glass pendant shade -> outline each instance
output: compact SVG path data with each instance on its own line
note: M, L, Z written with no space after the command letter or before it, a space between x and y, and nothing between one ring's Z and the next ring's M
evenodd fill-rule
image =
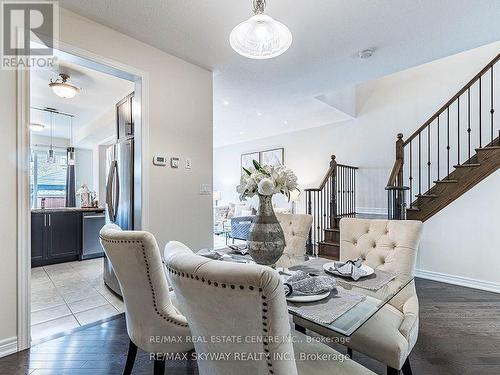
M230 35L230 45L236 52L245 57L253 59L269 59L283 54L292 44L292 35L289 29L283 24L264 14L256 14L246 21L242 22L233 29Z
M55 161L54 151L51 147L48 151L47 160L48 163L53 164Z
M70 165L75 165L75 149L72 147L68 147L67 150L67 164Z

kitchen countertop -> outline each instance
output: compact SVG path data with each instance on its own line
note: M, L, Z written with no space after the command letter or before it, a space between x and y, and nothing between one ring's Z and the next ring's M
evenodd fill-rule
M104 208L100 207L95 208L90 208L70 207L63 207L59 208L54 208L36 209L32 209L31 212L34 213L45 213L64 212L104 212Z

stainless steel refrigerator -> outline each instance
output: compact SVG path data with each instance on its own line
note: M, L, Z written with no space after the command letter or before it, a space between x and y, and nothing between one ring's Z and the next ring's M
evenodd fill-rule
M133 230L134 226L133 220L134 212L133 205L134 197L133 186L134 178L133 174L134 168L134 140L132 136L116 143L108 148L107 153L107 173L106 196L106 219L107 223L114 223L124 230ZM103 277L106 285L119 295L122 295L119 284L110 262L105 256Z

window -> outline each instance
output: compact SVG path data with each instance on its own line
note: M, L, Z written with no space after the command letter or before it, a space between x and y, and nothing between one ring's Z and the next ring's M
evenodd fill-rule
M66 187L67 154L65 149L54 148L55 163L48 163L48 148L42 148L38 147L31 151L31 169L30 173L31 199L31 204L32 208L40 208L42 198L45 198L45 204L47 208L65 207Z

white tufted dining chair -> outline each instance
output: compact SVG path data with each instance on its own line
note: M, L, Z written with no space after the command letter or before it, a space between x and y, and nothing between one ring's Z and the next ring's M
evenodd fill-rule
M414 276L416 257L419 244L421 237L423 225L420 221L403 220L376 220L349 218L345 218L340 221L340 260L345 261L351 259L361 258L364 263L377 270L396 272L398 276L376 292L366 291L363 293L375 296L387 293L390 289L395 288ZM387 365L387 374L398 374L402 368L404 375L411 374L411 366L408 357L417 340L418 334L418 301L414 282L411 282L386 305L352 335L346 344L349 348L363 353Z
M315 340L308 340L303 334L293 331L291 333L283 287L279 274L271 268L265 266L215 261L194 254L185 246L178 242L169 242L165 248L164 256L168 273L191 328L192 334L198 338L195 342L199 373L203 375L298 375L324 375L328 374L345 375L360 375L373 373L327 346ZM330 360L318 360L318 356L330 357Z
M284 267L286 268L294 266L303 262L304 261L297 258L306 255L306 244L313 220L313 216L306 214L293 214L275 213L284 232L285 238L285 247L283 256L278 261L276 265L280 267Z
M138 347L147 352L157 354L154 364L154 374L164 374L165 362L161 355L172 353L184 353L193 349L192 340L184 339L191 334L186 319L173 304L176 302L174 293L169 291L168 285L157 243L153 235L147 232L139 231L122 231L116 224L108 224L100 230L100 241L119 281L123 295L128 336L130 337L129 349L124 374L130 374L133 367ZM157 337L163 338L168 337L181 338L178 340L156 340Z

